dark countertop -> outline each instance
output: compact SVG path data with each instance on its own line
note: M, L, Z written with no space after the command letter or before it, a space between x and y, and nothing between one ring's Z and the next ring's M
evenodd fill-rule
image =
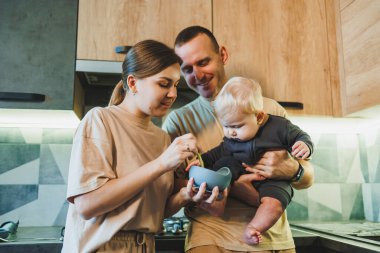
M380 243L377 245L368 241L353 240L352 236L343 236L317 231L312 228L300 223L291 226L292 232L296 246L297 253L310 252L350 252L355 253L360 252L369 253L380 252ZM19 227L16 241L10 242L4 242L0 243L0 253L10 252L15 253L22 252L37 253L50 252L48 253L60 252L62 247L62 241L60 241L61 234L61 227ZM182 252L186 233L182 233L178 235L168 234L156 235L156 245L157 253L170 251L171 252Z

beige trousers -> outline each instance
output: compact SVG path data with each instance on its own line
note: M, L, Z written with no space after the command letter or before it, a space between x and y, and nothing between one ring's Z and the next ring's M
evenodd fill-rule
M110 241L101 246L96 252L97 253L155 253L155 247L154 234L148 234L137 232L123 231L119 231L116 235L112 237Z
M213 245L209 245L205 246L201 246L193 248L185 252L188 253L206 253L204 252L211 253L294 253L296 252L295 249L277 250L257 251L237 251L227 250L221 247L220 247Z

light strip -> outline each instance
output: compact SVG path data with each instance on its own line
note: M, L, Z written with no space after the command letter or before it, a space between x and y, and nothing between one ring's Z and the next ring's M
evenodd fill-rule
M26 109L0 109L0 127L14 127L37 128L77 128L80 121L74 112L69 110L48 110Z

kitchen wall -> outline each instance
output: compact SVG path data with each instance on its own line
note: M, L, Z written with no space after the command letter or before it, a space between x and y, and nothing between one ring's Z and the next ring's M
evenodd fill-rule
M296 191L293 201L288 208L288 215L290 220L324 221L357 220L365 219L375 221L380 221L380 123L366 120L319 118L291 118L294 122L309 132L315 144L315 150L312 160L315 170L315 183L311 188L306 190ZM0 223L9 220L20 220L20 226L64 226L68 205L65 199L68 169L73 136L76 129L42 128L0 128Z

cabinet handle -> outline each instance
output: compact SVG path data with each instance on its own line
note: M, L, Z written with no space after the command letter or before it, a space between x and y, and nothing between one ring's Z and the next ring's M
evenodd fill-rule
M119 54L126 54L132 46L116 46L115 48L115 52Z
M13 92L0 92L0 100L4 101L8 101L27 102L41 102L45 101L45 98L46 96L42 94L31 93Z
M303 108L303 103L297 102L290 102L278 101L279 104L284 107L289 108L302 110Z

